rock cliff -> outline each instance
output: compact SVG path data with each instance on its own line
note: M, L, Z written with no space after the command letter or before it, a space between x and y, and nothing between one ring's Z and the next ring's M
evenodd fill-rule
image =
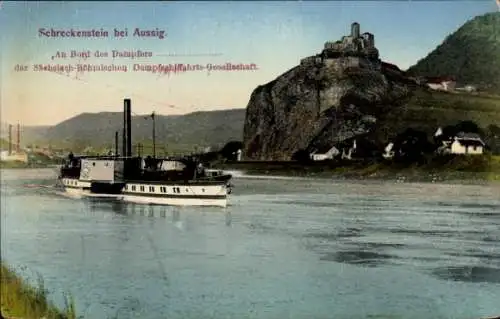
M325 59L313 56L302 60L301 64L293 68L272 81L255 89L247 106L244 128L245 159L264 160L289 160L296 151L303 149L309 150L330 145L336 145L350 138L372 132L375 125L385 120L385 116L391 109L400 105L410 96L414 86L402 73L386 67L379 61L370 61L362 58L344 57L333 59Z

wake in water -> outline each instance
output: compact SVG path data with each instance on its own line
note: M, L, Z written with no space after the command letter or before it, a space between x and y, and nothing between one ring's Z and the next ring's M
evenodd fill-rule
M251 175L247 174L243 171L237 170L228 170L227 173L232 175L234 178L249 179L256 179L287 180L311 180L315 178L307 177L297 177L283 176L261 175Z

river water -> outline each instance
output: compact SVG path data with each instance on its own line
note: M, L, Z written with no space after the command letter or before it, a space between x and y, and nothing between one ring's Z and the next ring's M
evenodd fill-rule
M2 170L1 237L2 257L29 279L40 273L54 301L61 306L64 292L74 296L78 313L88 318L362 318L442 318L473 319L500 314L500 185L459 185L337 181L316 179L264 179L239 177L234 179L235 186L229 208L173 208L118 204L112 201L78 200L61 197L51 189L55 173L49 170Z

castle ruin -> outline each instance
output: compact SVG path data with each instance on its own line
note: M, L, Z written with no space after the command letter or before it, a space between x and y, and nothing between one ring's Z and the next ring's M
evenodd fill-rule
M360 33L360 24L356 22L351 24L351 34L343 37L339 40L334 42L328 41L324 44L324 48L321 53L301 60L301 64L307 64L311 63L316 64L324 64L344 69L350 67L360 67L379 68L380 66L379 52L375 45L374 35L368 32Z

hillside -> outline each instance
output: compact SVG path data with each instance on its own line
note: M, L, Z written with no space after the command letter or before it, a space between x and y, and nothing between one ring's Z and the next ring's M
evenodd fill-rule
M455 77L459 85L465 85L467 84L476 85L481 89L489 90L495 92L500 92L500 12L495 12L476 17L467 22L457 30L446 38L438 47L407 70L409 74L417 76L451 76Z
M223 145L231 140L241 140L242 131L245 114L244 108L217 111L197 112L184 115L167 116L161 115L156 115L156 140L159 151L167 144L170 149L191 151L196 147ZM54 146L75 148L80 149L89 146L98 147L114 145L114 131L119 131L121 144L121 139L123 120L123 112L102 112L100 113L83 113L51 127L45 128L36 127L32 128L28 127L23 128L22 135L22 144L28 144L32 143L44 145L49 143ZM133 143L151 144L152 134L152 119L146 115L132 117L132 127Z
M253 90L247 108L243 137L245 158L255 160L289 160L300 151L312 152L321 149L329 149L333 146L348 148L355 139L363 139L380 150L393 138L410 128L432 135L439 126L454 125L462 121L473 121L482 127L500 122L500 98L494 95L438 92L420 85L406 72L402 72L395 66L385 63L356 47L344 43L345 37L319 54L302 59L300 64ZM462 84L483 84L483 88L500 88L499 13L483 15L468 22L456 32L447 38L442 45L410 71L419 75L455 75ZM358 35L353 41L365 41ZM368 48L372 43L364 43Z
M376 127L374 131L375 140L384 141L403 131L407 128L414 128L425 132L431 137L439 126L453 125L461 121L471 120L483 128L500 123L500 98L466 94L459 94L435 91L429 90L419 89L412 93L410 98L401 105L390 110L385 117L385 121Z

